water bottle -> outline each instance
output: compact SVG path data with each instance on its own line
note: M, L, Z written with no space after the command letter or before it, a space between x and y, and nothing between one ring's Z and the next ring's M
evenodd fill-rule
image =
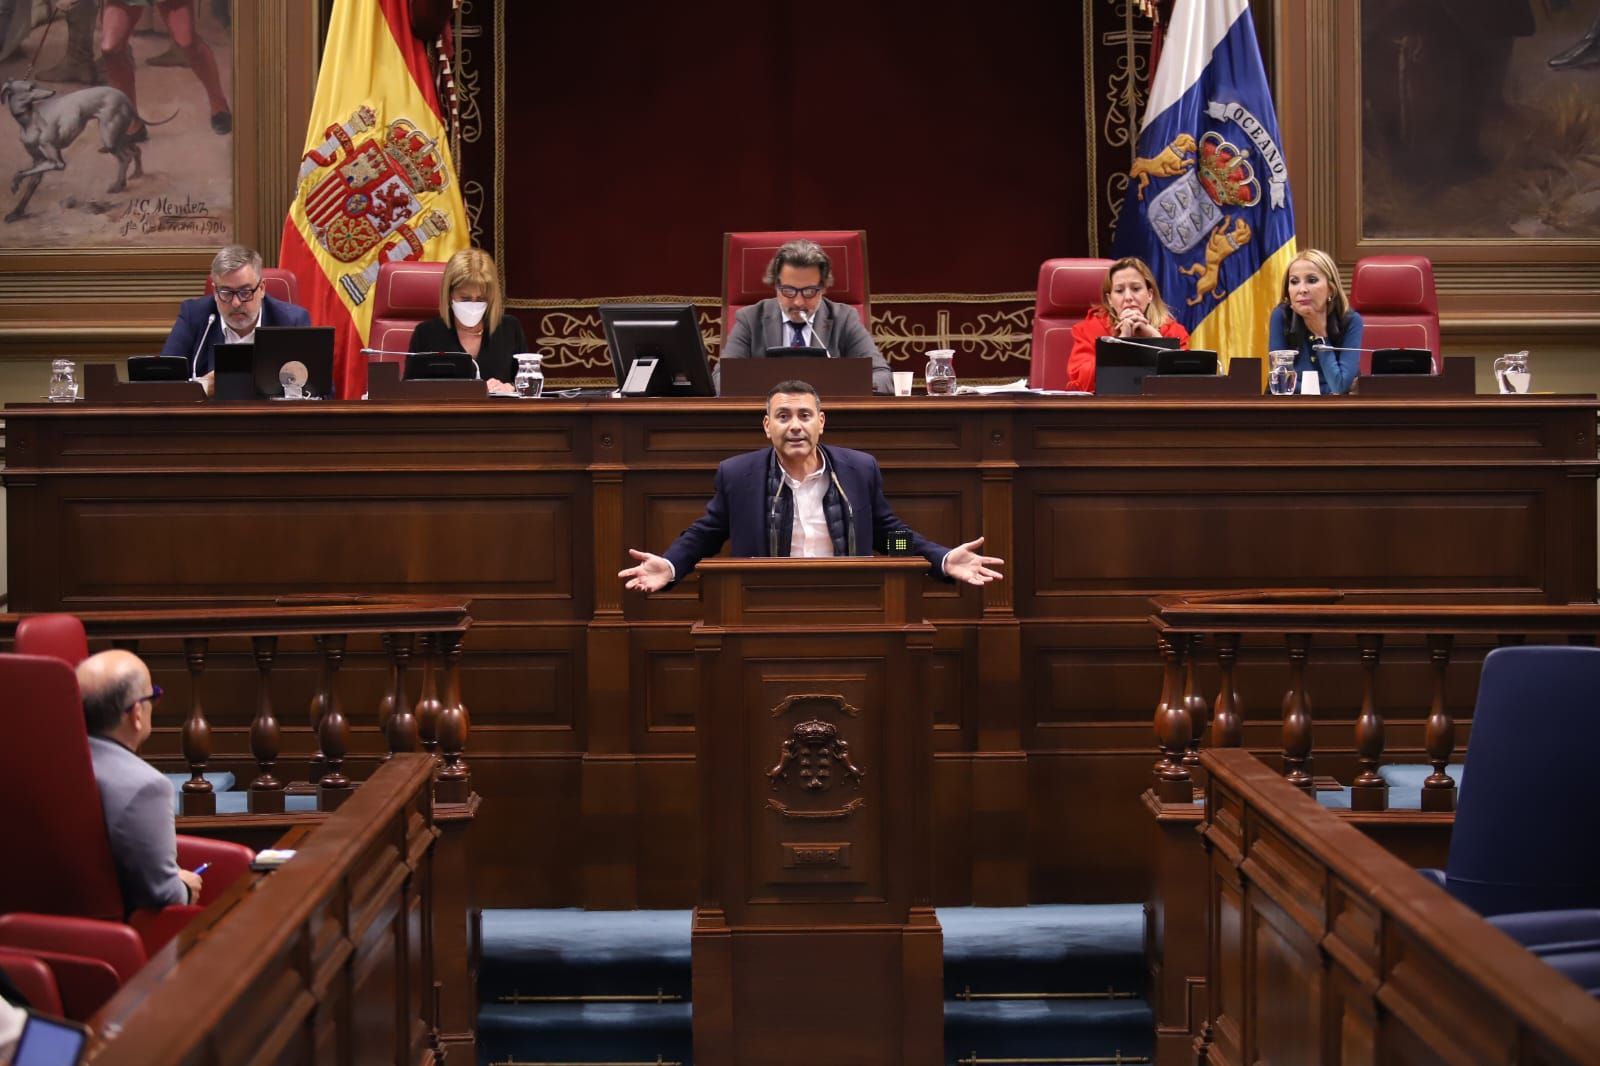
M1292 350L1278 350L1269 352L1268 390L1271 395L1289 395L1295 393L1298 375L1294 366L1299 352Z
M542 361L543 353L521 353L514 356L517 364L517 369L513 385L517 395L523 398L536 398L541 396L544 385L544 376L542 372Z

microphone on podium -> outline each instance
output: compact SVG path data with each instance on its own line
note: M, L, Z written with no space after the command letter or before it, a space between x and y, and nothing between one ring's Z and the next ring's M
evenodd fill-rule
M1377 351L1382 349L1350 347L1332 346L1325 343L1317 342L1310 345L1312 351L1321 352L1354 352L1369 353Z
M1152 344L1112 335L1101 338L1108 342L1159 352L1169 352L1175 350L1168 346Z

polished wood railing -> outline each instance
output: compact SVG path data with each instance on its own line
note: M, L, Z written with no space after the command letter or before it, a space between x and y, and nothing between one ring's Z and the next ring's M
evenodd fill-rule
M1600 1003L1352 826L1311 800L1273 769L1244 750L1213 749L1200 755L1208 789L1203 835L1208 861L1209 994L1192 1060L1219 1066L1257 1062L1383 1064L1600 1064Z
M99 1046L93 1055L97 1066L164 1066L168 1064L360 1062L423 1064L439 1060L439 980L432 932L436 830L433 801L434 758L421 753L398 753L377 770L336 813L295 842L296 855L279 869L238 883L147 963L90 1022Z
M1432 770L1422 786L1421 810L1447 812L1455 809L1456 785L1447 768L1457 749L1457 723L1446 696L1458 640L1480 645L1535 643L1593 643L1600 628L1600 606L1475 605L1446 607L1401 603L1347 602L1339 591L1245 592L1156 598L1151 619L1165 666L1154 722L1160 754L1154 768L1154 792L1163 803L1187 803L1193 795L1202 747L1240 747L1245 714L1239 695L1239 666L1244 645L1280 647L1289 682L1281 703L1282 774L1296 788L1313 791L1314 680L1310 654L1314 643L1324 643L1358 663L1364 680L1354 730L1357 769L1350 786L1352 810L1381 812L1389 807L1388 786L1377 770L1385 760L1385 713L1380 697L1385 642L1396 638L1423 645L1431 680L1428 706L1414 708L1424 720L1424 755ZM1220 675L1215 700L1208 703L1198 680L1199 666L1209 653Z
M270 606L79 613L92 646L109 645L139 652L148 645L181 645L181 660L188 677L188 703L180 731L182 756L191 776L180 788L182 815L216 814L216 796L204 773L217 754L213 717L206 707L213 645L223 640L247 641L256 674L248 732L249 751L257 770L247 792L250 813L282 814L289 785L278 772L284 727L272 697L281 639L309 638L314 648L316 679L306 718L314 743L307 786L315 786L320 810L334 810L348 798L355 785L347 770L353 730L369 723L381 735L388 754L423 750L437 757L439 802L464 802L470 791L470 772L464 754L471 719L461 696L460 667L464 635L471 622L465 602L451 598L366 598L351 600L293 600ZM381 697L369 714L347 711L339 677L348 646L359 637L380 640L389 667ZM421 677L415 702L408 695L408 676L414 660L421 662ZM12 638L21 615L0 615L0 638ZM166 717L158 707L157 726Z

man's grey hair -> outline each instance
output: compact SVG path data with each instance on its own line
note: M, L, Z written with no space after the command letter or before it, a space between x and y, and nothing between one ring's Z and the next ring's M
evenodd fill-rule
M258 252L243 245L233 244L222 248L216 255L211 263L210 273L213 278L221 278L238 270L247 265L253 267L259 279L263 265L263 258Z
M820 271L820 283L824 286L830 285L832 280L830 258L817 242L802 238L789 241L779 248L770 262L763 278L765 285L776 285L781 271L785 265L803 269L816 266Z

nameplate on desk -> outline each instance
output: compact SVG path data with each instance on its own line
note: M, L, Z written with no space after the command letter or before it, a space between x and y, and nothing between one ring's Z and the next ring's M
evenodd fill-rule
M765 397L772 386L787 380L803 380L810 384L825 398L871 395L873 363L869 357L826 358L802 357L753 357L720 360L720 396Z
M1437 374L1404 374L1370 375L1358 377L1352 386L1351 393L1367 398L1410 397L1462 397L1474 395L1476 391L1475 360L1471 357L1444 357L1441 373Z
M1142 380L1142 395L1149 397L1236 398L1259 396L1262 391L1261 359L1253 357L1237 357L1230 360L1227 375L1201 374L1147 374Z

